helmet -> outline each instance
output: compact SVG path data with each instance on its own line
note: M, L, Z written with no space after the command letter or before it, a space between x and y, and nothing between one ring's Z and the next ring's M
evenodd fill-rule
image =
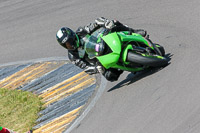
M76 38L76 36L75 32L73 32L70 28L64 27L59 30L58 31L56 35L57 41L58 41L60 45L69 50L75 50L78 46L78 38Z

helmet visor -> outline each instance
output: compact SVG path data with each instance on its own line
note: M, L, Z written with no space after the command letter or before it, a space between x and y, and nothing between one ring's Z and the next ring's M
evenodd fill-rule
M66 42L65 45L68 50L75 50L75 46L69 42Z

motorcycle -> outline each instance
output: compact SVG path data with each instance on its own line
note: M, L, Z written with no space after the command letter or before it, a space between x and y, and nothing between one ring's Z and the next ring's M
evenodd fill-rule
M85 52L87 53L89 58L91 59L96 58L101 64L106 69L113 68L122 70L126 71L135 72L141 71L147 68L152 67L162 67L167 65L169 61L165 56L165 52L164 48L160 45L158 44L154 44L150 39L146 38L145 38L139 34L128 31L112 32L108 32L105 28L101 28L96 31L90 35L88 35L84 38L83 39L85 43L83 50L77 50L79 51L79 55L82 56Z

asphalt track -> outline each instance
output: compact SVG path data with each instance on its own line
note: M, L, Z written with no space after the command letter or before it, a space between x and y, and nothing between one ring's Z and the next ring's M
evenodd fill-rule
M104 92L88 115L83 120L71 133L167 133L200 133L200 89L199 85L200 75L200 61L199 57L200 27L200 0L145 0L141 1L135 0L113 0L109 1L103 0L99 1L95 0L87 0L83 1L79 0L50 0L37 0L31 1L17 0L13 1L9 0L0 0L0 64L18 61L23 61L40 58L67 56L66 51L62 47L58 46L55 39L55 35L58 29L63 26L68 26L75 30L80 26L85 25L101 15L110 19L117 19L133 28L142 28L148 30L151 40L164 46L167 54L171 54L171 64L159 71L145 72L134 75L128 73L124 73L118 82L108 83Z

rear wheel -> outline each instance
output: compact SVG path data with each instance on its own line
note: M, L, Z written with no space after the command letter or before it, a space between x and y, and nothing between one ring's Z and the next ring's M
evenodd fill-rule
M134 53L133 51L129 51L127 55L127 61L134 63L140 64L146 66L157 67L166 66L168 63L168 59L164 57L156 55L150 55L142 54Z

